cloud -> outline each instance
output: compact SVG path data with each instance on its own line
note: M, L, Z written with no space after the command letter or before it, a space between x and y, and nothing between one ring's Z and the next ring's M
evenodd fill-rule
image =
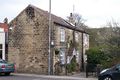
M73 12L73 5L75 5L75 10L74 12L81 14L83 17L84 18L87 20L86 24L92 26L92 25L95 26L99 26L106 23L106 21L107 21L113 17L113 19L118 20L119 22L120 18L119 20L120 17L119 16L120 12L119 7L120 7L119 3L120 5L120 0L51 0L52 2L52 13L58 16L65 18L72 12ZM5 17L8 17L9 20L11 20L19 14L28 4L32 4L44 10L48 11L49 7L49 0L9 0L5 1L7 0L2 0L0 4L0 12L1 10L0 17L0 22L2 22Z

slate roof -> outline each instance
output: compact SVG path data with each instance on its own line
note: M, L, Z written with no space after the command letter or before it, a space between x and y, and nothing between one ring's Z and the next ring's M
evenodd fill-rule
M87 33L85 31L81 30L77 27L74 26L62 18L57 16L53 14L51 14L52 23L53 21L54 23L62 26L70 29L78 31L83 33ZM45 16L49 18L49 12L47 11L45 11L37 7L30 4L29 6L28 4L28 7L26 9L30 7L34 8L34 10L36 10Z

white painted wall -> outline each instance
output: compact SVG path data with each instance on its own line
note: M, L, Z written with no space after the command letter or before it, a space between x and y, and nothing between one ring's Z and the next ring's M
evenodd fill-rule
M5 59L5 34L4 29L0 28L0 44L4 45L3 46L3 48L2 59L6 60Z
M84 62L88 61L87 60L87 55L85 53L87 52L85 51L89 49L89 35L84 33L83 36L83 50L84 58Z

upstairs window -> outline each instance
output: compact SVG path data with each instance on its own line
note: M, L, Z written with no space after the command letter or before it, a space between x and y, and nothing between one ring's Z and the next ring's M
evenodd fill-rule
M60 42L65 42L65 31L62 27L60 30Z
M79 39L78 34L79 33L75 33L75 39L77 43Z
M0 50L2 50L2 44L0 44Z
M4 32L4 29L2 28L0 28L0 32Z

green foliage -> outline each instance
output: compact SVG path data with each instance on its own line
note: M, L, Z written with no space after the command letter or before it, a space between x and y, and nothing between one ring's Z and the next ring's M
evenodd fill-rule
M110 52L113 54L117 54L117 56L120 56L119 52L120 54L120 36L115 36L113 37L108 40L110 48Z
M72 59L70 64L67 64L67 69L69 73L74 72L76 69L77 64L76 61L76 57L74 55L73 59Z
M111 27L97 28L90 29L88 30L90 37L90 48L94 48L95 47L101 50L103 51L101 52L104 52L107 57L107 61L104 60L99 62L99 61L98 59L96 63L98 63L98 62L105 66L105 67L109 67L113 65L118 63L119 62L120 64L120 58L119 60L120 56L120 25L115 24L117 23L111 24L111 23L108 25L106 25Z
M104 53L103 51L100 50L99 48L91 48L91 49L89 49L88 51L86 51L86 54L87 54L87 63L91 63L91 64L100 64L103 65L103 67L106 67L106 64L108 64L108 62L110 62L110 56ZM105 63L107 63L105 64Z
M100 64L102 62L100 61L102 57L103 59L103 53L99 50L95 48L91 48L93 49L90 49L86 52L87 56L87 62L90 63Z

